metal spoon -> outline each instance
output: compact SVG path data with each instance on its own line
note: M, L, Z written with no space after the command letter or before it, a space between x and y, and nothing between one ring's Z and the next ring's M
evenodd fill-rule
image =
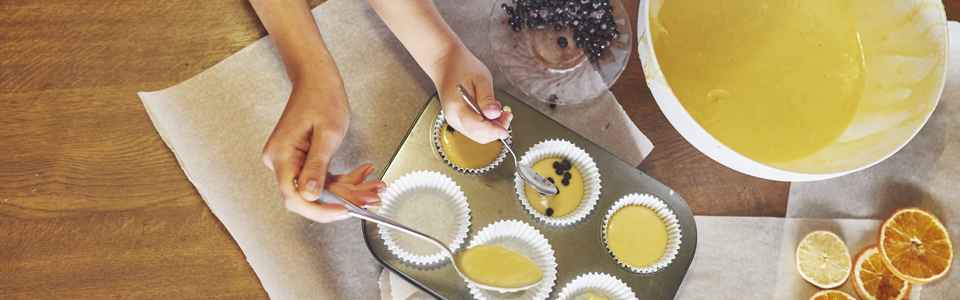
M459 275L468 282L473 284L482 289L491 290L501 292L515 292L525 290L533 287L539 284L539 281L530 285L514 288L504 288L486 285L475 282L464 274L461 270L462 269L460 253L455 253L448 248L445 244L430 236L400 224L387 218L364 209L352 203L325 189L323 189L317 203L339 204L345 206L349 211L351 216L386 226L394 229L420 238L442 249L444 254L450 257L452 264Z
M504 145L513 158L515 163L515 167L520 178L527 184L540 193L546 195L556 195L558 191L557 187L552 183L536 172L530 167L520 162L510 146L503 139L499 139ZM461 84L457 83L457 87L470 108L471 108L480 115L484 120L491 121L486 116L482 114L478 108L473 103L476 101L469 95Z

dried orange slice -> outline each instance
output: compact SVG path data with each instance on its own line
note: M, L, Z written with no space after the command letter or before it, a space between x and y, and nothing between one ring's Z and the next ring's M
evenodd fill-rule
M953 261L953 246L946 227L932 214L919 208L911 207L905 207L894 212L882 223L879 232L878 244L881 257L884 263L894 274L908 282L922 284L933 282L948 273Z
M907 299L911 290L912 285L906 282L892 273L882 261L877 245L872 245L864 249L856 256L854 261L851 281L855 291L863 300L894 300Z
M858 300L851 295L845 292L838 290L821 290L810 297L808 300Z
M829 231L820 230L812 232L805 236L798 245L795 253L795 257L797 269L803 279L818 287L825 289L834 288L841 285L849 276L851 267L851 259L845 243L835 234Z

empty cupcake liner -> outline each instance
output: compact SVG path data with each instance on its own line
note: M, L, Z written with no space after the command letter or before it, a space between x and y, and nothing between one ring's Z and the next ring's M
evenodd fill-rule
M440 135L444 129L443 126L445 119L443 112L441 111L435 123L432 138L434 146L441 157L448 165L461 172L469 174L480 174L488 171L499 165L505 158L508 151L506 147L512 143L512 130L508 129L511 134L504 140L506 144L502 143L501 152L497 158L490 164L484 168L478 169L465 168L452 163L443 150L441 143ZM501 143L498 141L492 141L496 143Z
M502 220L489 225L479 231L470 243L470 247L482 244L500 246L516 252L530 259L540 267L543 272L543 280L537 285L529 289L514 293L502 293L495 291L481 289L474 284L468 283L472 296L479 300L509 299L516 300L539 300L546 299L555 284L557 271L557 265L554 253L547 239L536 229L530 225L516 220Z
M681 243L681 231L678 220L672 210L662 201L656 197L648 194L640 194L634 193L625 196L615 202L607 212L604 218L602 231L604 245L607 250L614 258L620 266L632 272L639 273L653 273L669 265L675 258ZM629 205L637 205L649 208L655 212L660 219L664 222L667 232L667 245L664 253L659 260L647 266L638 267L630 265L617 259L616 255L610 250L607 238L607 229L610 219L617 210Z
M611 275L604 273L591 273L581 275L565 285L557 296L557 300L574 300L587 299L589 292L597 296L613 300L637 300L636 295L629 286L619 279Z
M563 158L568 160L580 171L584 184L584 194L581 202L575 210L568 214L560 217L550 217L541 213L532 207L524 192L525 182L515 173L515 188L522 204L529 213L542 222L554 226L566 226L580 221L592 211L596 204L600 194L600 175L595 163L588 153L566 140L547 140L539 143L530 148L522 157L520 163L530 166L543 159L550 158Z
M464 194L454 181L441 173L429 171L417 171L406 174L390 184L382 198L381 206L377 213L406 226L436 238L448 246L452 251L456 251L466 239L470 220L470 211ZM389 251L405 262L423 266L440 262L447 257L437 246L416 237L380 225L379 231Z

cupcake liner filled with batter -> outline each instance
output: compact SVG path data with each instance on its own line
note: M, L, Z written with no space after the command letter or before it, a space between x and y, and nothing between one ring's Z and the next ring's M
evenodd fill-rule
M551 181L556 185L559 191L557 195L543 195L537 192L527 185L515 174L514 183L520 202L529 213L542 222L554 226L566 226L580 221L592 211L595 206L600 194L600 174L593 159L584 150L565 140L547 140L539 143L530 148L522 157L520 162L533 168L537 173Z
M490 170L497 166L505 159L507 152L506 145L499 141L493 141L487 144L480 144L470 139L446 123L444 115L441 111L434 125L432 140L435 147L441 157L448 165L461 172L472 174L480 174ZM504 141L508 144L511 143L512 134Z
M471 294L478 300L510 299L517 300L542 300L548 297L555 284L557 272L557 265L553 250L547 239L536 229L527 223L515 220L502 220L489 225L479 231L470 243L470 247L481 245L490 245L499 246L518 253L531 260L543 271L543 279L535 287L514 293L502 293L495 291L481 289L472 283L467 283Z
M417 171L405 175L392 182L382 197L381 207L377 213L392 220L438 239L453 251L457 251L466 239L470 220L470 211L465 197L459 186L450 178L440 173L431 171ZM439 263L447 257L438 247L417 237L382 226L380 226L379 231L389 251L405 262L422 266Z
M633 193L625 196L613 204L605 216L603 224L603 239L606 249L614 258L620 266L632 272L639 273L653 273L669 265L675 258L681 243L681 231L677 218L664 202L652 195Z
M619 279L611 275L604 273L590 273L581 275L565 285L557 296L557 300L569 300L588 299L588 293L592 294L597 297L612 300L637 300L636 295L629 286Z

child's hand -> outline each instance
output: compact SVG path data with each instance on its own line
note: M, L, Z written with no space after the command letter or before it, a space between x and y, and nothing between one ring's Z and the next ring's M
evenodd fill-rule
M465 48L460 47L436 61L438 73L434 81L437 87L446 121L453 127L478 143L485 144L500 138L504 139L508 138L508 129L513 116L511 112L501 112L501 104L495 100L491 74L484 64L480 61ZM462 84L469 95L476 99L477 108L491 121L485 120L466 104L456 85L458 83Z
M348 174L342 175L329 174L327 170L330 162L346 133L349 122L349 107L341 81L328 78L311 78L300 84L295 84L290 98L278 123L263 149L262 158L265 164L275 172L285 207L289 210L314 221L326 223L349 218L349 213L345 206L334 204L321 204L315 203L324 187L338 195L360 206L376 206L381 201L377 194L385 190L385 183L379 180L364 181L375 170L371 164L364 164ZM294 178L297 179L298 186L294 186Z

